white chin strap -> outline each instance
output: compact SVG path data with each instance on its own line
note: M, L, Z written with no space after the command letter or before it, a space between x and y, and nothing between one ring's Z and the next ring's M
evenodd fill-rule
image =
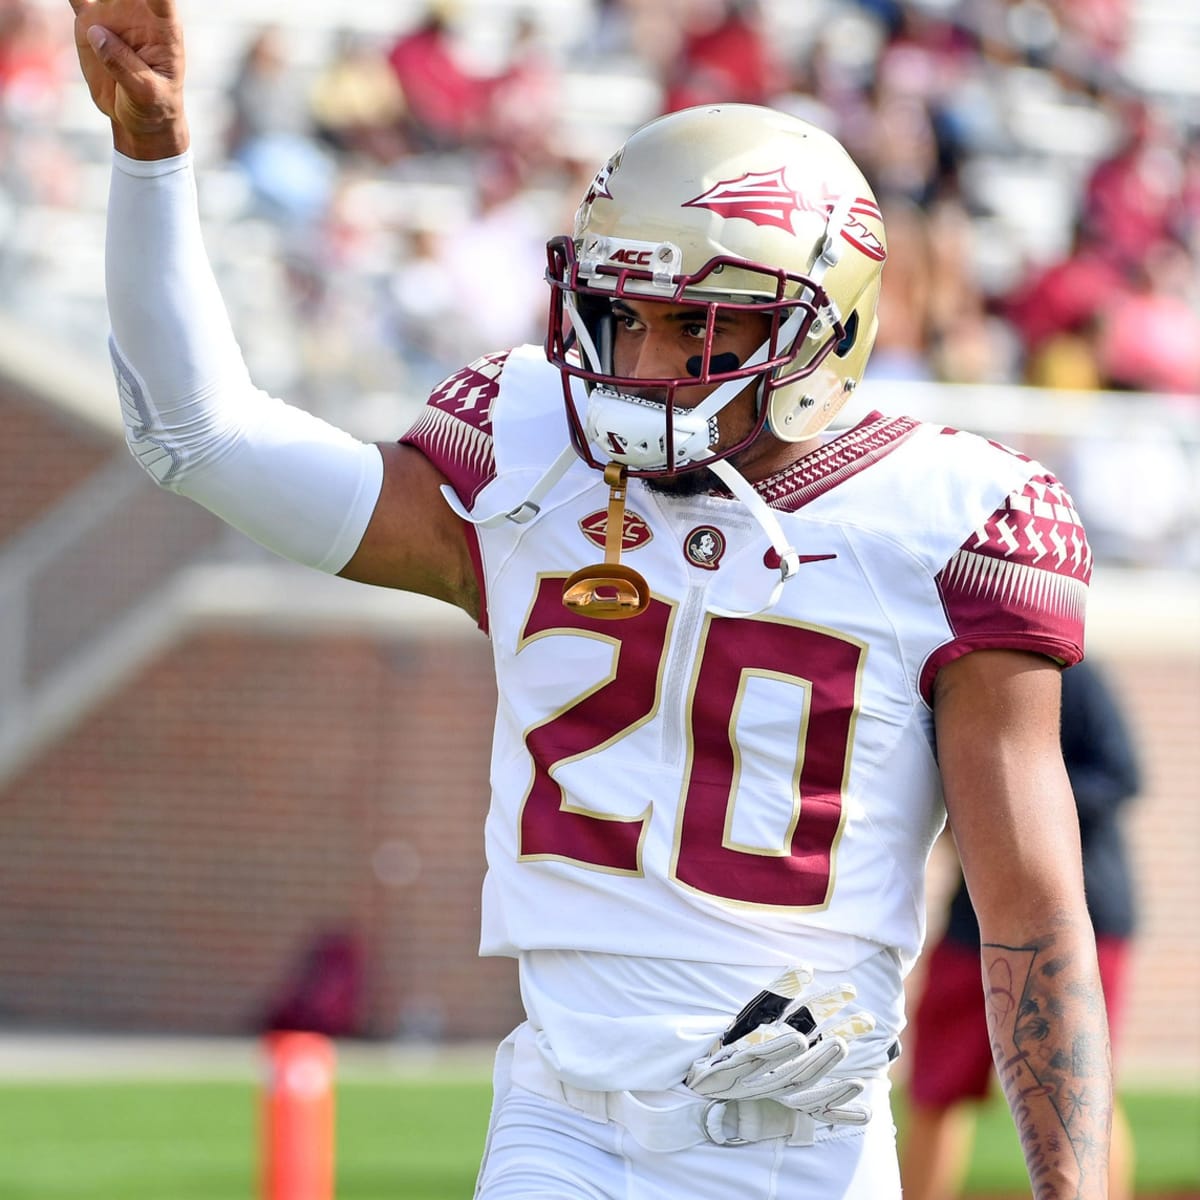
M541 503L578 457L574 447L569 443L535 484L522 502L514 508L497 512L485 518L474 517L464 506L450 485L442 484L440 491L451 509L462 519L472 525L485 528L494 528L508 521L518 524L525 524L533 520L540 512Z
M779 599L784 584L799 572L799 554L788 542L777 516L754 488L728 460L722 459L712 462L708 467L750 511L768 537L779 558L779 577L764 604L755 610L735 611L712 606L711 611L720 616L739 617L753 616L772 607Z

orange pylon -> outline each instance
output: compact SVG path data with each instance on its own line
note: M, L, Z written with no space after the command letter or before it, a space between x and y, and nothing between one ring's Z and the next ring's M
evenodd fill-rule
M267 1035L265 1042L269 1072L263 1098L262 1200L334 1200L334 1047L328 1036L306 1032L278 1032Z

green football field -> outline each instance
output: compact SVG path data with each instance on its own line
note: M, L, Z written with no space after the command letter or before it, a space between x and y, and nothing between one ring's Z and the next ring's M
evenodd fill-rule
M52 1082L0 1084L0 1196L7 1200L247 1200L258 1196L259 1096L252 1082ZM463 1200L470 1196L489 1105L489 1089L486 1080L343 1080L336 1089L338 1200ZM1125 1097L1138 1146L1139 1196L1200 1196L1200 1094L1132 1092ZM1024 1178L1015 1138L1002 1104L993 1103L983 1113L970 1186L972 1194L1021 1193Z

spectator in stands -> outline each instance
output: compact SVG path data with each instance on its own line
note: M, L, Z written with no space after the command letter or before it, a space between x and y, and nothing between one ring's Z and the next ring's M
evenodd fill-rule
M902 1145L901 1168L905 1200L951 1200L960 1195L973 1137L972 1103L985 1097L994 1074L989 1034L979 993L979 928L966 888L961 882L950 904L948 924L941 940L928 952L923 991L916 1010L910 1047L909 1122ZM1089 659L1063 673L1061 741L1079 816L1088 906L1095 930L1104 992L1114 1046L1120 1030L1135 920L1135 896L1127 846L1121 824L1124 809L1142 785L1132 733L1104 674ZM1123 1111L1115 1104L1108 1200L1132 1200L1133 1146Z
M0 0L0 219L7 215L4 200L8 197L37 204L71 205L77 201L77 179L69 147L54 132L63 94L63 77L57 31L52 27L50 13L26 0ZM3 239L0 235L0 267L6 257Z
M58 37L50 26L48 14L25 0L0 0L0 123L14 123L48 116L57 108L63 84Z
M878 310L879 328L875 347L866 374L868 380L893 380L920 381L933 379L933 367L929 355L930 310L933 275L928 223L925 215L917 205L902 196L881 200L881 209L889 236L887 271L890 287L882 290Z
M308 89L289 57L285 36L279 27L271 26L261 29L250 42L234 76L229 92L231 119L226 139L230 156L243 170L258 203L267 216L288 224L309 225L320 217L328 204L335 183L336 167L313 137Z
M938 142L929 110L920 98L895 93L883 88L877 92L873 105L873 116L864 156L873 185L883 194L904 196L918 205L930 204L937 194L939 181Z
M1164 238L1146 247L1132 286L1110 297L1100 310L1098 336L1100 372L1105 386L1119 389L1172 394L1188 398L1194 407L1200 398L1200 303L1194 265L1186 248L1172 239Z
M373 40L353 30L345 29L336 34L333 55L315 80L311 98L311 114L317 133L339 154L383 167L394 165L408 150L403 126L406 109L404 93L385 56Z
M1141 263L1147 248L1170 234L1181 213L1184 180L1182 148L1172 126L1155 106L1138 96L1122 103L1123 142L1114 154L1097 165L1086 182L1081 202L1081 217L1120 266L1137 266Z
M461 317L456 306L454 285L445 263L445 242L442 230L431 224L413 223L408 231L400 260L392 273L388 289L393 326L392 330L413 396L426 395L453 372L462 358L459 347Z
M1011 377L1016 351L1015 341L1002 321L992 314L976 281L972 265L970 219L960 203L952 199L941 200L927 211L904 195L884 200L882 207L890 233L888 271L894 286L880 298L879 332L868 375L869 379L930 380L961 383L1005 382Z
M573 52L588 58L607 59L624 57L633 53L635 44L632 18L627 0L592 0L591 25Z
M666 83L664 110L668 112L695 105L722 101L769 104L782 89L785 76L764 30L759 0L716 0L715 4L702 5L697 9Z
M515 338L538 341L545 337L545 220L524 182L519 161L494 151L479 158L475 165L474 209L467 221L443 241L443 261L454 289L456 312L453 324L459 332L459 351L472 357L488 351L492 345L508 344ZM497 300L496 281L503 280L503 300ZM480 263L488 263L488 270L480 271Z
M951 19L948 11L919 5L905 4L897 6L885 25L887 36L879 54L876 75L887 82L890 89L919 97L932 104L980 67L978 46L961 23Z
M284 32L277 26L268 26L258 30L246 46L233 77L229 90L230 123L226 133L228 152L235 158L245 147L258 139L280 134L306 135L309 130L307 99L302 85L290 61Z
M1131 19L1131 0L1054 0L1054 6L1058 20L1066 36L1077 44L1079 53L1108 64L1117 64L1128 43Z
M1094 342L1094 330L1103 304L1125 288L1125 274L1115 262L1100 234L1082 221L1075 226L1070 253L1048 265L1030 270L1010 294L1002 298L999 307L1021 340L1025 359L1025 378L1030 382L1051 383L1069 363L1068 376L1087 386L1099 386L1100 374ZM1091 364L1080 361L1081 352Z
M943 187L953 180L962 161L975 154L1002 152L1010 148L1011 139L1005 127L1004 94L974 32L961 19L954 19L954 10L908 4L900 7L900 20L881 51L875 76L877 90L890 95L901 94L921 101L927 109L937 143L939 174Z
M1200 394L1200 308L1193 258L1185 245L1167 236L1143 246L1135 264L1116 260L1112 241L1081 225L1071 255L1030 276L1004 304L1004 312L1024 342L1024 380L1040 386L1129 390L1192 396Z
M410 135L416 149L440 151L458 149L476 142L485 124L488 93L487 81L461 64L452 37L448 4L442 0L430 4L416 28L397 38L387 57L407 100Z
M980 284L975 261L975 227L962 201L952 192L936 200L928 209L930 267L935 283L930 292L929 319L933 376L940 382L970 384L1011 382L1015 378L1020 360L1020 344L1009 326L994 311Z
M518 158L527 169L546 165L551 157L561 100L561 71L541 41L538 24L530 13L517 16L506 66L490 83L487 110L487 134L491 149Z

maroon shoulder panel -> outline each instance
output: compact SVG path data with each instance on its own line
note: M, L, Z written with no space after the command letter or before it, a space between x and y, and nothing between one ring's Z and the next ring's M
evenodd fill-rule
M468 510L480 491L495 477L496 470L491 416L492 406L499 392L499 381L508 353L504 352L481 357L448 378L434 389L419 418L399 440L420 450L443 475ZM478 537L474 527L468 527L468 544L481 599L479 626L486 634L488 627L486 583Z
M507 356L506 352L482 357L455 373L435 388L419 418L400 440L419 449L445 476L465 506L470 508L479 492L496 475L492 434L491 409L499 390L499 381Z
M937 588L955 636L926 663L920 686L928 700L936 673L942 665L971 650L982 648L1015 648L1042 653L1069 665L1083 657L1083 636L1087 591L1092 569L1092 555L1078 515L1066 489L1050 474L1035 476L1013 494L969 537L937 576Z

